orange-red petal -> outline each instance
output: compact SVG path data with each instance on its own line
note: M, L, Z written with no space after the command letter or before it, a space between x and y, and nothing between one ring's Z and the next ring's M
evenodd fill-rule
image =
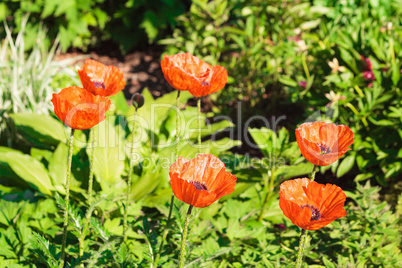
M58 93L54 93L52 99L56 116L66 125L74 129L89 129L105 119L105 114L110 106L110 100L102 96L96 96L82 88L74 86L65 88Z
M196 97L200 97L208 95L218 91L224 87L227 82L228 76L226 69L221 66L212 66L189 53L185 53L183 54L178 54L171 56L165 56L161 63L161 67L165 78L171 86L178 90L185 91L189 91L189 93Z
M236 177L230 173L225 171L225 166L218 158L210 154L199 154L196 158L189 160L179 157L175 163L171 165L169 172L173 192L178 199L188 204L198 207L205 207L210 205L221 197L229 194L233 192L236 182Z
M324 185L314 182L313 182L306 178L285 181L280 187L279 200L280 206L285 216L289 218L293 223L301 228L308 230L317 230L327 225L338 218L346 216L346 212L343 208L346 198L346 196L340 187L329 184ZM316 208L320 213L320 218L313 220L312 218L312 210L305 205L310 205Z
M313 123L303 123L295 132L297 142L303 156L309 161L315 165L324 166L331 164L337 160L350 149L349 147L354 141L354 135L350 128L344 125L335 125L331 123L319 122L315 122Z
M124 89L126 83L124 79L123 74L117 67L113 66L107 66L101 63L91 59L87 59L84 65L82 70L77 70L82 84L85 89L96 95L107 96L111 96L115 94Z

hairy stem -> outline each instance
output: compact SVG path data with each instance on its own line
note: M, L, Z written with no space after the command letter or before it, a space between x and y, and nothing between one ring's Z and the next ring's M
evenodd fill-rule
M201 153L201 98L202 97L198 98L197 102L198 112L198 153Z
M88 187L88 209L86 215L86 217L83 230L79 239L79 256L82 257L84 252L84 245L85 237L89 227L89 224L91 216L93 210L91 209L90 208L92 204L93 179L94 175L93 164L94 166L94 148L96 137L96 126L91 130L92 145L90 159L90 169ZM81 267L85 267L83 265L83 263Z
M66 192L65 199L65 207L64 216L63 229L62 246L59 267L62 268L64 267L65 258L66 254L65 253L67 234L68 220L69 198L69 192L70 178L72 162L73 149L74 133L75 129L71 129L71 132L69 140L69 148L68 161L66 178L65 187Z
M135 110L134 117L132 133L132 140L130 156L129 170L127 184L126 200L124 210L123 229L123 233L124 241L126 241L127 235L127 218L128 214L129 198L131 190L131 177L133 172L134 164L134 151L135 141L134 137L135 133L135 124L137 120L137 107Z
M175 157L176 161L178 157L178 148L180 137L180 119L179 115L180 111L180 90L178 90L176 101L176 138L175 153Z
M314 165L311 176L311 181L314 181L315 179L315 175L317 171L318 166L316 165Z
M301 235L300 237L298 253L297 255L296 268L301 268L302 266L303 260L304 248L308 237L307 230L303 229L302 230Z
M185 246L187 238L188 232L188 227L191 214L193 207L194 206L190 205L188 210L184 225L183 230L182 240L181 245L179 263L179 268L183 268L185 263L185 252L186 254Z

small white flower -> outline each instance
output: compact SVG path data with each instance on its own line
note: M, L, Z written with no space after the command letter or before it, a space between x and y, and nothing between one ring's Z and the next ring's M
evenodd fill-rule
M339 71L340 72L345 72L346 70L347 69L343 66L340 66L338 61L337 58L335 58L331 61L328 61L328 64L332 70L333 73L335 73Z

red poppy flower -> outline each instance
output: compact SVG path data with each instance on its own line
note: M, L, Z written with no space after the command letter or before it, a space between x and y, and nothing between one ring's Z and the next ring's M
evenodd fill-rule
M89 129L105 119L105 114L110 106L110 100L102 96L96 96L84 89L76 86L65 88L58 93L53 93L52 101L55 113L60 120L66 125L74 129Z
M178 90L187 91L195 97L200 97L208 95L221 90L227 82L228 74L225 68L221 66L213 66L188 53L183 54L178 54L171 56L165 56L161 63L161 67L165 78L171 86Z
M178 199L190 205L197 207L207 207L223 196L230 194L234 191L237 178L230 173L225 171L225 165L220 159L210 154L199 154L195 159L188 160L180 156L177 161L170 166L169 173L171 180L171 185L173 192Z
M111 96L115 94L124 89L126 82L123 77L123 73L116 67L112 66L107 66L101 63L91 59L87 59L84 65L82 70L77 70L82 84L85 89L96 95L107 96Z
M279 199L279 205L285 216L291 220L296 225L303 229L310 230L317 230L327 225L338 218L346 216L346 212L343 208L346 198L346 196L340 187L330 184L323 185L310 180L306 178L284 181L280 186Z
M313 123L305 123L296 129L296 139L301 152L306 159L315 165L324 166L331 164L337 160L349 150L347 147L354 143L354 135L350 128L344 125L336 125L331 123L319 122L315 122Z

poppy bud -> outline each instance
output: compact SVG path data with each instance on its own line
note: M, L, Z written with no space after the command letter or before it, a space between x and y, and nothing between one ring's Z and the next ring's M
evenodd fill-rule
M143 95L139 93L134 93L136 94L133 94L131 99L132 103L132 104L136 109L141 108L144 104L145 100Z

